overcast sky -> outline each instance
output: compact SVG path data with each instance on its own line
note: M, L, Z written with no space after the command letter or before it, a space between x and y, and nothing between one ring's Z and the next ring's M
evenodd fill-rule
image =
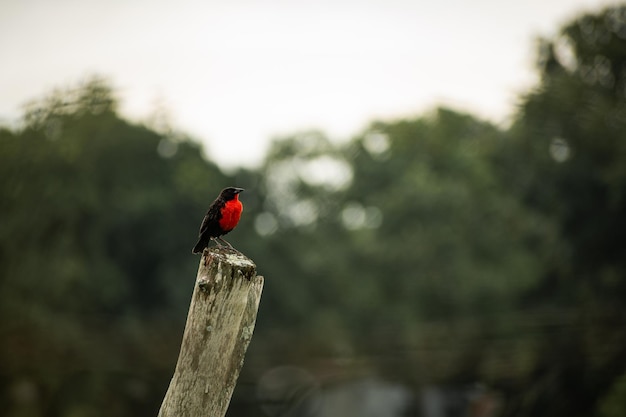
M224 167L258 164L272 137L312 128L321 129L337 140L346 139L362 130L374 118L391 119L417 115L441 103L502 124L515 109L516 97L535 83L534 69L535 39L539 36L553 36L561 25L584 11L595 11L612 2L601 0L432 0L223 0L0 0L0 123L7 124L17 119L25 102L58 87L74 85L95 73L110 79L121 100L123 115L135 121L147 120L158 109L167 109L172 125L204 143L210 158Z

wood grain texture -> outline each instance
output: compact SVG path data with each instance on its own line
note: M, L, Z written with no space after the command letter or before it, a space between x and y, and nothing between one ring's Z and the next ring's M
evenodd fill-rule
M175 372L158 414L159 417L193 417L204 416L219 417L225 415L244 360L245 353L252 337L263 285L263 277L256 275L256 266L251 260L238 252L225 248L210 248L203 252L191 301L179 356Z

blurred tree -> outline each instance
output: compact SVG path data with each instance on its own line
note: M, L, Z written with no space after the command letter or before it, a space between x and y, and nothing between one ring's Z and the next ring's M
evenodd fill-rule
M77 407L115 410L114 415L139 415L139 408L149 416L156 412L176 358L180 333L191 287L183 282L194 277L197 260L189 255L198 224L210 198L229 179L214 165L203 160L199 147L186 139L158 135L144 127L130 124L116 115L116 101L106 81L94 79L77 88L57 92L27 106L23 128L16 132L0 130L0 215L4 220L0 226L0 317L2 386L10 393L15 384L30 387L40 401L40 412L33 415L65 415ZM20 415L19 401L11 397L3 415Z
M260 368L290 361L311 367L333 367L331 358L345 358L344 363L376 368L396 378L424 382L457 378L459 371L466 379L502 376L502 370L493 371L488 363L495 354L504 359L512 350L488 351L485 330L506 329L519 295L537 284L542 260L536 254L556 240L554 229L544 217L525 209L514 193L498 175L501 169L495 162L501 152L504 132L470 116L441 108L424 118L374 124L345 146L334 145L320 132L304 132L275 142L260 172L259 199L253 213L246 211L260 237L242 243L242 247L255 259L263 259L263 273L276 278L267 281L249 364L264 361ZM434 342L439 349L426 348Z
M379 210L382 220L375 237L383 246L376 249L378 257L383 263L382 270L387 272L386 290L390 292L386 304L403 297L424 318L432 317L443 318L468 314L498 313L509 307L516 294L533 284L538 266L533 255L533 244L544 235L545 226L538 218L530 216L501 183L490 160L502 138L502 132L490 125L465 115L441 109L432 116L416 120L386 124L377 123L352 146L355 156L355 180L348 192L348 199ZM387 138L389 146L382 155L368 148L372 136Z
M599 407L600 415L604 417L618 417L623 416L624 412L626 409L626 375L623 375L616 379L613 385L602 400Z
M615 380L626 371L626 304L626 242L623 235L626 228L626 6L614 6L595 14L587 14L566 25L556 39L543 41L540 46L539 67L542 83L524 98L513 132L517 140L518 160L528 163L517 163L519 175L527 184L523 187L525 203L554 221L562 238L560 249L552 251L546 262L543 280L527 297L528 306L562 309L575 317L574 325L548 335L541 358L537 362L532 377L526 381L517 407L511 409L510 415L581 416L593 415L599 400Z

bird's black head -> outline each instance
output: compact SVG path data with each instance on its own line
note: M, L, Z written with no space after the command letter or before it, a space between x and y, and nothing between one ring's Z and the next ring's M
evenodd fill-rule
M226 201L232 200L238 194L245 190L241 188L232 187L228 187L228 188L223 189L220 194L220 198Z

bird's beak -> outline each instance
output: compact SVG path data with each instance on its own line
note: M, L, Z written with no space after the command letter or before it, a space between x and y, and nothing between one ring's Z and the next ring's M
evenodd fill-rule
M242 188L235 188L235 194L238 194L242 192L243 191L245 190Z

